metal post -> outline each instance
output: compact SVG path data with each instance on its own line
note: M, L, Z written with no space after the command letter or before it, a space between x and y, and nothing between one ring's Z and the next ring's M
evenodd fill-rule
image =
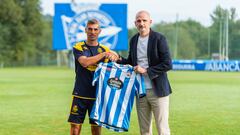
M229 19L228 15L229 17L228 12L227 10L226 17L226 57L225 55L226 60L229 60L229 55L228 57L229 53L229 51L228 53L229 49L229 26L228 19Z
M61 64L60 51L57 51L57 66L60 67L61 65Z
M211 59L210 52L210 44L211 38L210 31L211 33L210 28L209 26L208 31L208 55L209 59Z
M175 35L175 46L174 55L174 59L177 59L178 43L178 14L176 14L176 26L175 30L176 28Z
M219 35L219 56L221 61L222 59L222 21L221 17L222 19L221 15L220 17L219 24L220 22L219 30L220 34Z

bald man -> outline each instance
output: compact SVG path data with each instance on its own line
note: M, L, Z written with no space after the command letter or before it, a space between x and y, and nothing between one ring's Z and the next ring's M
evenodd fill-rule
M152 115L154 116L158 133L158 135L170 135L170 130L168 122L169 112L169 95L172 93L170 84L167 75L167 71L172 70L172 63L168 46L166 38L160 33L154 31L150 28L152 21L150 15L147 11L139 11L136 15L135 23L138 33L133 36L130 41L130 49L129 54L127 59L121 57L121 61L118 63L126 64L130 64L134 66L135 72L142 74L144 77L145 85L147 92L146 96L142 98L137 98L136 105L140 130L141 135L152 135Z

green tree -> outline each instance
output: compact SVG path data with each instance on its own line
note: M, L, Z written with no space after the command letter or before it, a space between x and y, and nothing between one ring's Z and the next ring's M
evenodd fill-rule
M177 59L195 59L197 54L198 50L196 47L196 44L190 35L189 31L187 31L185 27L182 26L182 22L178 24L178 30L176 30L176 23L166 23L162 22L162 23L154 25L153 28L154 30L164 34L166 36L169 46L171 53L173 59L174 57L174 53L177 53ZM177 36L176 38L176 32L178 32ZM177 37L177 41L176 40ZM177 44L177 48L176 46ZM178 52L175 52L176 51Z
M12 61L16 52L14 50L16 47L16 41L18 41L21 37L22 36L21 32L23 32L23 28L22 30L23 25L21 24L22 16L21 17L22 10L15 2L14 0L1 0L0 9L0 28L1 26L0 33L0 41L1 39L0 46L1 49L0 54L0 60L3 62L0 62L6 64L6 65Z
M186 30L190 37L195 47L195 58L200 59L208 59L208 30L198 22L194 20L190 19L186 20L188 21L182 21L180 22L180 26L185 30ZM182 33L179 34L182 35Z
M1 0L0 3L0 46L1 51L0 54L0 64L3 63L8 66L39 65L46 64L45 60L49 60L55 53L51 50L52 36L52 17L47 17L50 19L46 19L40 12L41 10L39 4L39 0Z
M240 57L240 47L239 43L240 39L239 20L237 20L236 8L230 8L230 10L225 9L221 8L223 7L217 6L213 13L213 14L210 15L212 19L213 23L211 27L212 34L213 38L211 38L212 47L211 49L215 52L219 52L220 36L220 26L223 25L224 25L224 19L227 13L228 14L229 14L228 20L229 24L229 58L232 59L239 59Z

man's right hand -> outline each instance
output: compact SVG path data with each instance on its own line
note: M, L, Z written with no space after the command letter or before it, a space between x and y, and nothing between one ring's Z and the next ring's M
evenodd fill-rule
M114 62L117 62L115 61L119 60L119 56L116 52L112 51L108 52L105 52L105 57L109 59Z

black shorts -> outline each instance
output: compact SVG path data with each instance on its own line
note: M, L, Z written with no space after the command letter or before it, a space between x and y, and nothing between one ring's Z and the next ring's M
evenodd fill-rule
M96 101L91 99L87 99L79 98L74 96L73 99L71 108L70 113L68 120L68 122L75 124L80 124L84 123L85 115L86 117L86 112L88 112L88 116L90 117L90 114L93 106L95 102ZM89 119L89 123L92 124L96 125L96 124L93 120Z

